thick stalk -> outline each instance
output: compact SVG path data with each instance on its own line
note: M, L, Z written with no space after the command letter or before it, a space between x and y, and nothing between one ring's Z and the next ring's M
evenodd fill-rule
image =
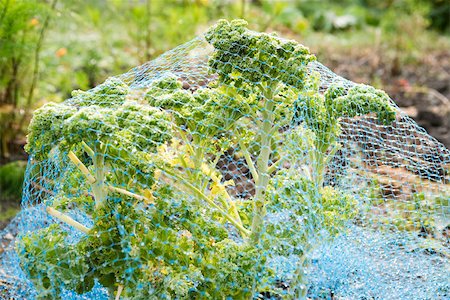
M277 170L282 164L284 162L284 158L281 158L274 163L268 168L268 173L271 174Z
M94 184L96 180L92 175L85 165L81 162L74 152L70 151L69 150L68 156L69 158L82 173L90 184Z
M313 165L312 176L313 181L315 184L316 188L320 188L323 186L324 178L324 171L325 165L324 153L320 152L320 150L316 150L316 151L313 156L312 165Z
M83 174L91 185L92 189L97 183L97 179L92 175L88 169L71 150L68 155L71 160ZM151 199L141 195L136 194L127 190L109 185L103 181L103 187L110 191L134 198L139 201L143 201L146 203L152 203ZM103 197L103 201L107 195L105 190L103 191ZM94 198L100 199L102 196L97 194L97 198L94 193Z
M292 283L293 288L294 286L295 299L297 299L302 300L307 299L307 283L308 285L305 269L307 264L307 260L305 255L300 256L300 263L299 261L298 266L295 272L295 277Z
M92 148L90 148L83 140L81 144L83 148L86 152L91 158L92 159L94 159L95 154Z
M150 199L144 196L137 194L134 193L124 189L116 187L106 184L106 187L109 191L118 193L126 196L131 197L137 200L142 201L147 204L153 203L152 199Z
M68 157L82 173L84 175L91 186L95 202L95 209L99 208L106 198L107 192L105 188L104 175L104 152L99 153L100 147L96 147L95 150L91 150L95 153L93 157L94 169L94 177L90 172L88 168L79 159L74 152L70 151L69 150ZM90 148L85 143L84 147ZM90 151L88 151L88 154L91 155Z
M105 174L104 157L103 153L99 153L97 151L95 156L93 160L94 164L94 176L96 180L92 185L92 191L94 195L95 201L95 207L98 209L102 205L106 198L107 193L105 190L105 185L104 178Z
M229 195L225 188L221 183L218 177L213 174L213 170L204 162L205 153L204 148L199 137L194 135L192 144L195 146L190 145L189 141L182 130L180 130L180 134L183 140L187 145L191 155L193 157L194 167L195 170L201 170L204 174L208 176L218 185L222 187L222 190L225 196L226 203L223 203L231 207L231 211L236 222L242 226L242 221L239 214L238 210L234 202ZM200 191L206 188L208 184L209 180L206 181L201 179L200 174L196 173L193 174L190 172L187 174L192 178L193 182L196 182L200 188ZM241 234L246 232L241 230ZM228 209L228 207L225 208Z
M313 181L318 189L323 187L324 183L325 171L326 167L331 160L339 149L341 145L334 140L336 139L331 136L327 142L321 142L317 143L316 148L313 152L311 157L311 161L313 168L312 173ZM326 152L330 149L328 153Z
M194 147L191 148L194 152L190 154L193 156L194 168L196 170L200 170L201 167L203 162L204 156L204 147L201 142L201 140L198 136L194 135L193 139L193 143Z
M273 114L274 106L272 88L268 87L264 94L265 102L264 109L262 113L263 118L262 123L262 127L260 131L260 139L261 147L259 155L257 159L258 182L256 186L256 190L253 205L253 215L251 231L250 241L255 244L259 241L263 226L263 219L265 215L265 191L269 182L270 176L268 171L269 167L269 162L271 153L272 139L271 133L273 126Z

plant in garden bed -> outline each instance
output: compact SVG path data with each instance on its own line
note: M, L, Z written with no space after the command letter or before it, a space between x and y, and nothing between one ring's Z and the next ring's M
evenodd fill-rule
M110 290L111 297L127 297L135 299L167 298L210 299L250 299L259 293L279 297L306 297L303 269L312 240L324 229L334 236L353 214L354 198L324 183L323 177L327 165L338 147L339 119L375 112L386 123L393 120L394 112L385 94L367 86L357 86L346 93L339 87L332 87L323 96L318 92L317 75L308 73L307 64L315 59L303 45L268 34L248 31L244 20L220 21L207 32L206 39L215 49L208 63L211 71L219 77L208 86L194 91L185 90L175 75L167 74L149 84L140 96L130 93L128 86L118 79L111 79L90 92L75 92L71 101L61 104L48 104L36 112L31 124L27 150L37 159L46 159L52 151L65 165L59 179L60 187L46 203L48 213L85 233L81 238L73 240L62 226L55 224L22 237L17 244L21 264L40 291L40 298L59 297L63 287L82 293L91 290L96 280ZM246 200L230 194L234 181L225 181L216 164L230 148L245 159L256 191ZM287 291L276 286L277 277L268 261L279 256L297 256L299 264ZM73 220L70 206L91 219L93 226L89 228ZM76 184L85 192L76 196L71 192ZM304 121L294 126L292 119Z

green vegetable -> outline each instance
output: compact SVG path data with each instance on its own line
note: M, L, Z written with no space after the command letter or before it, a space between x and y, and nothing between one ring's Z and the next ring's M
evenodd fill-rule
M60 293L63 286L78 291L82 291L93 286L94 281L84 281L89 268L84 257L79 251L76 245L66 243L67 233L58 224L53 224L48 227L40 230L35 233L19 238L17 244L17 251L21 258L21 267L27 271L30 278L39 292L38 299L60 299Z
M263 227L263 220L265 213L264 193L268 185L270 176L269 172L274 136L283 124L274 120L281 120L280 114L287 115L286 109L294 99L288 96L296 94L304 87L307 71L306 65L315 59L308 49L294 41L283 40L273 35L251 32L244 27L248 24L242 20L229 21L221 20L206 33L205 37L216 49L210 61L210 65L213 71L219 74L219 83L231 97L252 97L257 100L252 109L251 119L258 126L256 139L260 149L254 166L248 153L244 154L250 167L253 171L253 176L256 186L256 190L253 202L253 219L251 227L252 234L251 239L253 243L258 243ZM247 152L244 143L241 144L242 151ZM285 107L284 111L278 108Z
M317 75L308 73L307 64L315 59L303 45L271 35L249 31L242 20L222 21L208 30L204 38L215 48L209 62L211 73L218 74L217 80L195 91L185 90L176 75L167 73L152 82L136 97L120 79L113 79L89 92L76 91L66 104L50 104L37 111L31 124L27 151L37 159L53 159L52 151L63 164L58 179L62 187L44 203L50 215L86 233L78 240L69 239L65 226L54 225L22 237L18 244L22 265L41 292L40 297L59 297L62 286L83 293L89 291L95 279L109 290L111 296L141 299L250 299L261 293L280 298L288 294L300 298L306 296L304 268L314 238L325 230L331 237L338 234L354 213L355 201L353 197L325 184L323 178L327 165L339 147L340 119L374 113L386 124L394 119L395 113L386 94L369 87L357 86L346 93L342 87L331 87L323 96L319 92ZM232 150L246 162L256 191L246 200L231 194L235 182L224 178L217 163ZM279 255L297 255L302 262L288 292L276 287L276 276L267 261ZM93 225L88 228L69 217L74 208L91 219ZM291 119L304 120L302 125L292 126ZM287 219L281 223L277 222L278 217ZM63 265L64 270L53 271Z
M346 93L344 87L334 85L327 89L323 96L319 91L319 74L313 74L308 80L308 89L300 94L298 99L295 104L296 108L296 114L294 118L298 121L304 122L303 126L312 131L313 136L313 141L309 148L309 152L311 157L312 167L311 174L315 183L319 187L323 185L324 173L326 167L340 146L337 140L341 132L340 119L344 117L354 117L374 113L377 115L379 121L386 125L392 123L395 119L395 108L391 105L390 100L386 93L369 86L360 84L350 88Z

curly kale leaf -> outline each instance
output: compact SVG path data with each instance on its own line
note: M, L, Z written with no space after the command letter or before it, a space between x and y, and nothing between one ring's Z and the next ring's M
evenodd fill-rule
M76 90L72 91L72 97L71 102L77 106L83 107L84 106L94 106L109 107L121 105L126 99L127 94L129 93L129 89L128 85L119 78L114 78L114 77L107 80L93 89L88 91Z
M112 138L114 132L117 127L116 121L113 115L113 109L96 106L88 106L80 109L63 123L63 129L62 133L64 140L69 147L80 143L84 140L89 142L93 141L97 142L106 141Z
M122 105L112 108L96 106L88 106L78 109L62 104L48 104L36 111L29 129L28 143L26 147L27 152L39 159L45 159L53 147L58 146L63 150L68 150L84 141L94 148L101 144L122 148L128 152L139 151L145 151L152 152L159 145L170 138L169 118L165 113L158 109L126 100Z
M269 270L265 268L266 257L261 249L248 244L239 244L230 239L224 239L214 245L214 251L209 254L208 261L203 266L203 273L206 279L193 295L199 296L202 295L207 298L214 299L246 299L251 298L254 293L253 288L260 290L264 288L263 278L265 279L271 274Z
M128 101L123 103L114 113L113 116L116 120L117 128L116 127L115 139L128 150L133 150L133 146L137 151L152 152L160 145L171 138L170 131L170 124L168 115L159 109L145 105L139 104L135 102Z
M224 132L234 125L237 120L248 113L249 108L253 101L251 97L245 98L228 96L223 89L211 87L197 90L193 93L188 90L184 90L181 83L175 75L167 75L153 82L146 92L145 98L150 105L169 110L173 113L178 126L186 128L195 138L202 139L206 139L217 136L219 132Z
M149 104L155 107L159 107L172 110L177 111L188 105L193 101L193 97L191 92L183 89L182 84L174 74L167 74L159 78L154 80L149 86L144 97Z
M382 91L366 85L361 84L353 87L346 92L344 87L335 85L328 88L324 95L321 95L318 90L318 85L319 75L313 73L311 77L308 90L300 94L296 103L296 120L305 122L306 126L314 132L318 150L322 152L326 151L330 145L332 145L341 132L341 128L339 124L341 118L361 116L372 113L376 114L380 122L386 125L391 124L395 119L396 111L387 94Z
M337 117L352 117L364 115L371 113L375 113L379 121L386 125L391 124L395 119L396 110L392 104L389 97L385 92L363 84L358 84L348 90L348 91L345 95L343 87L337 86L333 86L328 89L325 94L325 101L328 105L328 110Z
M28 129L27 143L25 147L26 152L32 155L39 160L45 159L48 155L52 148L60 142L63 136L64 122L74 114L77 110L73 107L63 104L49 103L35 111Z
M234 241L227 239L228 233L223 225L212 220L190 200L172 192L168 185L154 191L155 204L146 209L130 200L111 197L106 205L95 212L94 217L95 223L88 235L79 242L80 253L87 253L85 260L90 269L90 280L97 279L103 285L113 291L118 282L125 286L125 295L131 296L135 299L151 299L155 297L179 298L183 299L209 296L216 297L237 297L250 294L253 283L264 262L258 250L248 245L239 245Z
M243 20L234 20L230 22L223 20L219 20L216 25L210 28L205 35L206 40L215 48L214 54L209 62L211 69L219 74L219 81L226 85L232 85L242 93L247 94L250 85L250 91L254 85L255 86L264 82L269 86L281 82L286 85L299 89L302 89L307 72L306 65L311 61L315 60L315 56L310 54L308 49L295 41L282 39L273 34L259 33L251 31L246 28L247 22ZM248 84L247 88L244 84Z
M21 258L20 263L22 269L27 270L29 277L39 292L38 299L60 299L60 293L63 288L75 290L80 293L88 292L94 285L94 281L88 279L86 275L90 269L85 258L85 252L81 252L77 245L66 243L67 232L63 231L58 224L52 224L48 228L42 229L34 233L18 239L16 245L18 254Z

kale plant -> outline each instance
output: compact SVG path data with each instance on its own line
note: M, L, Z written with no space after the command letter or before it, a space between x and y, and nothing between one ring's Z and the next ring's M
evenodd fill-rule
M107 288L112 298L147 299L251 299L259 295L282 298L306 298L306 281L304 269L315 239L325 231L331 237L338 234L355 212L355 199L337 188L325 184L323 180L327 165L339 147L340 119L374 113L386 124L393 121L395 112L385 94L362 84L347 91L338 86L330 87L323 95L318 91L318 77L306 68L315 58L307 48L294 41L281 39L275 35L249 31L244 20L221 21L207 31L205 39L215 48L208 61L212 82L195 90L184 88L181 78L174 73L165 73L146 85L145 90L137 92L120 79L114 78L89 92L75 91L72 99L60 104L48 104L36 111L29 129L27 151L37 160L60 161L62 165L55 191L44 203L48 213L62 222L22 236L16 244L22 266L38 290L40 299L60 298L65 288L81 294L90 291L96 282ZM242 158L249 171L248 181L254 188L244 197L235 194L236 182L228 178L218 163L230 154L237 159ZM297 258L297 272L290 278L279 278L270 262L280 256ZM75 220L75 212L87 216L91 225L87 226ZM83 233L74 236L67 226L72 226ZM293 126L292 119L303 121ZM286 288L276 283L285 280Z

